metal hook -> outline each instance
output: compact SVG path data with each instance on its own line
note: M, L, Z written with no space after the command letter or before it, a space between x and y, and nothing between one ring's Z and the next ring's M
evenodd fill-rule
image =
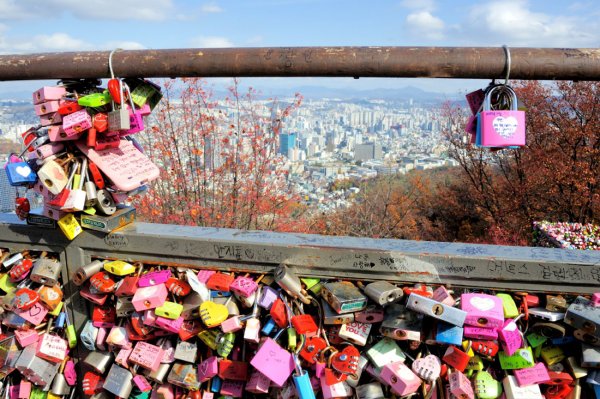
M120 50L123 50L120 48L116 48L111 51L109 55L109 68L111 76L112 79L116 78L115 77L113 69L112 60L114 53Z
M505 85L508 85L509 75L510 77L511 65L511 57L510 50L507 45L503 45L504 52L506 57L505 62L506 75L505 76Z

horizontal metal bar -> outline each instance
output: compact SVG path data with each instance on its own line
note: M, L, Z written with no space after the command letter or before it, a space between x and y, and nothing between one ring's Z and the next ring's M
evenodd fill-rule
M119 77L356 77L480 78L486 79L504 78L506 73L506 57L503 48L481 47L272 47L264 48L182 49L146 50L118 50L113 57L114 73ZM557 79L564 80L600 80L600 48L511 48L510 77L514 79L539 80ZM0 56L0 80L22 80L109 77L108 52L87 52L48 53Z
M23 240L34 239L36 243L65 244L69 269L72 271L96 257L119 258L154 263L208 267L217 269L262 272L269 272L282 262L289 265L302 275L351 279L395 281L401 283L431 283L485 289L527 290L536 292L591 293L597 291L600 283L600 252L589 251L417 241L338 237L182 226L136 223L108 235L87 230L72 242L66 244L60 233L21 224L4 224L0 218L0 237L19 237Z

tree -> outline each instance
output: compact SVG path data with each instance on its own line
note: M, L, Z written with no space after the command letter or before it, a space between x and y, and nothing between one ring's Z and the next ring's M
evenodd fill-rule
M205 81L195 78L167 81L164 86L164 98L154 113L155 118L146 135L140 136L148 155L161 168L161 178L153 183L149 193L138 200L138 211L145 220L163 223L253 229L277 229L284 225L298 209L296 196L289 192L284 159L277 153L278 135L290 114L300 106L302 98L298 93L292 102L284 105L275 100L267 104L256 99L256 93L251 87L246 94L239 93L239 81L234 80L227 97L221 101L215 100Z

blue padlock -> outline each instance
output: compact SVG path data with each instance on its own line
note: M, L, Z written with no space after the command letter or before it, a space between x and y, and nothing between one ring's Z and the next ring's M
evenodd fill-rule
M463 334L463 328L456 326L443 322L439 322L437 327L436 342L440 344L449 344L459 346L462 344Z
M270 336L274 330L276 326L276 324L274 320L270 317L261 330L262 334L266 336Z
M296 371L294 375L293 374L293 379L299 399L315 399L315 395L310 380L309 374L301 369L297 356L294 356L296 367Z
M66 315L64 312L60 312L55 322L55 328L62 329L65 327L66 319Z
M551 340L552 344L556 346L572 344L572 343L576 342L576 340L574 336L570 335L566 335L566 336L558 338L552 338Z
M219 393L221 389L222 385L222 379L217 376L214 376L211 380L211 382L210 391L214 393Z

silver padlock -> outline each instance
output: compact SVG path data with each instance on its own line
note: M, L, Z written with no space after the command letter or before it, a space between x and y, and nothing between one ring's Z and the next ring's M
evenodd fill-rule
M350 282L344 281L340 282L332 282L323 284L320 294L338 314L358 312L366 308L367 302L367 297L363 295L357 287Z
M596 307L590 300L580 296L569 306L565 314L564 322L570 325L576 329L582 330L596 337L600 337L600 307Z
M189 320L201 317L200 316L199 307L204 301L201 296L197 293L193 291L187 296L185 298L182 304L183 308L181 315L185 320Z
M404 294L402 289L386 281L377 281L362 287L366 296L368 297L376 303L383 306L401 300ZM360 282L358 286L361 286Z
M57 373L61 363L53 363L40 358L36 356L36 345L30 345L24 348L15 365L16 369L34 384L38 386L46 386L51 383Z
M197 370L195 366L191 364L174 363L172 368L168 375L167 380L169 383L186 389L194 391L199 389L200 384L197 380Z
M397 340L406 340L421 341L422 320L417 318L405 319L395 317L391 317L383 320L380 329L380 333L385 336Z
M40 258L35 261L33 267L32 271L30 275L30 279L35 282L49 286L53 286L58 284L58 280L60 275L61 269L61 265L58 261L50 259L44 258Z
M96 210L103 214L107 216L113 215L116 211L116 205L113 198L110 193L106 189L102 189L97 191L97 200L95 206Z
M97 187L94 181L89 180L89 171L87 167L84 172L85 180L84 187L86 194L86 204L85 202L86 207L93 207L97 200Z
M595 368L600 367L600 349L584 343L582 343L582 357L581 366L585 368Z
M153 371L145 369L144 374L147 378L161 385L165 380L169 372L171 367L171 363L161 363L157 370Z
M352 387L356 388L361 377L363 371L366 367L368 364L368 359L365 357L361 355L359 358L357 370L352 374L348 375L346 382Z
M106 352L94 351L89 353L84 360L83 363L87 365L101 374L104 374L110 365L111 366L114 362L114 355L110 352Z
M447 305L429 298L428 298L412 293L409 297L406 306L409 309L419 313L423 314L459 327L463 327L467 314L467 312Z
M77 269L72 277L72 281L78 286L82 285L86 281L92 276L102 270L104 265L108 261L104 260L94 260L92 262Z
M119 86L120 94L122 99L120 107L116 109L114 100L110 102L112 102L112 110L108 114L108 130L112 132L122 130L130 130L130 122L129 113L127 109L126 103L124 100L125 93L123 93L123 84L121 80L119 80Z
M132 302L133 297L121 296L123 297L118 297L115 305L117 317L125 317L129 316L135 312L135 308Z
M281 264L274 270L274 278L276 283L291 297L300 299L304 304L310 304L310 298L307 293L303 288L300 280L285 264Z
M175 351L175 356L174 354L175 359L190 363L195 363L197 359L198 349L196 341L182 341L180 340L177 344Z
M53 395L62 396L68 395L71 392L71 388L68 384L63 374L61 373L57 373L52 383L51 391Z
M323 323L326 325L340 325L350 323L354 321L355 317L354 313L339 314L335 312L327 302L323 299L321 299L321 302L323 310Z
M113 364L103 384L103 389L119 397L124 398L129 397L133 387L132 380L133 376L130 371L116 364Z
M359 399L386 399L381 385L379 382L374 382L372 383L366 384L356 387L356 394Z

